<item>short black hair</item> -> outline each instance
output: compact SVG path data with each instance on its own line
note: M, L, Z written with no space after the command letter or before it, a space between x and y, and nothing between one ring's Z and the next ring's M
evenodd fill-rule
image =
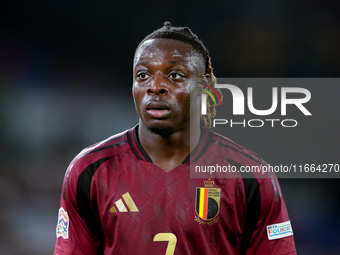
M203 43L202 40L187 27L176 27L172 26L170 21L164 22L164 26L153 32L145 37L137 47L136 52L143 43L148 40L153 39L171 39L179 41L190 44L193 48L195 50L200 53L205 61L205 71L204 75L208 79L210 86L215 87L216 82L216 78L213 73L213 69L211 63L211 58L208 50ZM211 127L211 117L214 117L216 115L216 111L214 103L208 100L207 105L207 115L200 116L204 122L204 127ZM221 90L216 89L220 96L222 98Z

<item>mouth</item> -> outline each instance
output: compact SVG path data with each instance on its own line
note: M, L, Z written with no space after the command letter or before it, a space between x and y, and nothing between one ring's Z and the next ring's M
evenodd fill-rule
M170 113L170 108L166 103L162 102L151 102L147 104L146 111L149 115L150 117L158 119L162 119L167 117Z

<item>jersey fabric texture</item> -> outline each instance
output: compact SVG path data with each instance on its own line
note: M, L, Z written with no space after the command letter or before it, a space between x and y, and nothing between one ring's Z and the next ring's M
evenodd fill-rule
M270 240L267 234L267 226L288 222L289 220L277 178L273 175L267 174L266 178L260 178L252 173L242 174L237 173L237 178L190 178L190 164L204 165L207 161L224 165L229 164L237 167L266 164L259 156L224 137L206 129L202 130L200 140L194 151L186 158L182 164L169 172L165 172L153 163L140 144L138 138L138 126L121 133L85 149L73 159L66 172L61 196L55 255L68 254L154 254L158 255L171 254L254 254L277 255L296 254L293 235Z

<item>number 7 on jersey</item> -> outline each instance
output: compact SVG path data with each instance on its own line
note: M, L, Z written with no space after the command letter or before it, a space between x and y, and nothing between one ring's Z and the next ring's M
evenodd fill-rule
M160 233L156 234L153 240L154 241L168 241L167 249L165 255L173 255L175 250L175 245L176 247L177 240L176 236L172 233Z

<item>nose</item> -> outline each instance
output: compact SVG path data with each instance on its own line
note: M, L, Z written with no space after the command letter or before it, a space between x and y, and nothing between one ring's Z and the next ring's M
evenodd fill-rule
M162 74L156 74L155 76L154 74L154 79L151 80L147 90L147 93L150 95L167 95L169 94L169 90L166 78L165 76L164 78Z

